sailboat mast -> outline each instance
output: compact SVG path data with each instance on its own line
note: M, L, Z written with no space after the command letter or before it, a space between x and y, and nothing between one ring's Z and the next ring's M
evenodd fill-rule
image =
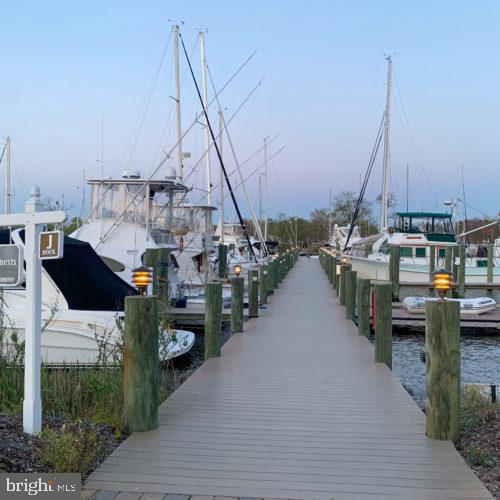
M207 205L211 205L212 200L211 177L211 170L209 150L210 144L210 133L206 117L205 118L204 140L205 144L205 159L206 181L207 201ZM202 90L203 106L208 114L208 99L207 94L206 67L205 44L205 33L201 31L199 33L200 41L201 69L202 67L201 76Z
M264 206L263 208L264 224L264 239L266 242L268 235L268 216L267 212L268 198L268 165L267 142L267 136L264 140L264 180L263 178L264 184L263 202Z
M409 212L409 164L407 164L406 173L406 211Z
M11 212L11 152L11 141L10 137L6 137L6 173L5 182L4 205L4 214L10 214Z
M332 190L330 187L329 192L329 203L328 222L328 241L330 241L331 235L332 215Z
M220 208L221 226L221 230L220 243L224 245L224 176L222 166L220 168ZM218 111L219 125L219 150L222 157L223 133L223 120L222 111Z
M390 55L385 58L388 62L387 85L386 107L384 114L385 118L384 137L383 177L381 207L380 228L380 232L386 232L388 228L388 202L389 196L388 189L388 185L390 162L390 133L391 111L391 105L392 69L392 59Z
M177 173L178 181L182 182L184 178L184 175L182 163L182 138L181 115L181 89L179 67L179 26L173 26L174 38L174 62L175 84L175 113L177 133Z

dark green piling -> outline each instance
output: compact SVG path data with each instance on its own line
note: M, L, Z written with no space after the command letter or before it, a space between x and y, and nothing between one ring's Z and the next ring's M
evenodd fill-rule
M392 283L375 283L375 361L384 363L392 370Z
M158 331L158 300L156 296L130 296L125 298L124 354L124 377L123 381L124 401L124 421L126 433L149 431L158 428L158 375L159 365L158 354L159 350Z
M205 359L220 356L221 352L221 335L222 313L222 282L207 282L205 285L205 333L204 337L205 343Z

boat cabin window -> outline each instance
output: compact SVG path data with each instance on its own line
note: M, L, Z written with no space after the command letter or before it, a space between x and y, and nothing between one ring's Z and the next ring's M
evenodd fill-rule
M400 247L400 256L403 257L412 257L413 255L412 247Z
M424 247L416 247L415 250L415 256L418 257L426 257L426 248Z
M438 253L439 258L445 258L446 256L446 249L444 248L439 248Z

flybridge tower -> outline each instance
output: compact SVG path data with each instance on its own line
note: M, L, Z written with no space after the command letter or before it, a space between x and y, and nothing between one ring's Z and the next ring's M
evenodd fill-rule
M384 133L384 145L383 168L383 178L381 203L380 232L386 232L388 228L388 200L389 196L388 189L388 185L390 162L390 132L391 110L392 65L392 59L389 54L386 58L388 63L386 107L384 113L385 122Z

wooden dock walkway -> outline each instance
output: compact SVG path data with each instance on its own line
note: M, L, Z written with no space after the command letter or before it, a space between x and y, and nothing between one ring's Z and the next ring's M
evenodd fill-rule
M366 338L358 336L354 324L347 320L317 259L301 258L259 317L246 323L244 333L234 335L224 347L221 358L212 358L193 374L160 408L160 426L156 431L133 434L91 475L86 484L87 489L100 490L96 498L113 498L115 492L132 492L120 498L150 498L161 499L165 493L178 500L201 495L209 496L304 499L469 499L492 498L450 443L426 439L424 415L387 367L374 361L373 347Z

